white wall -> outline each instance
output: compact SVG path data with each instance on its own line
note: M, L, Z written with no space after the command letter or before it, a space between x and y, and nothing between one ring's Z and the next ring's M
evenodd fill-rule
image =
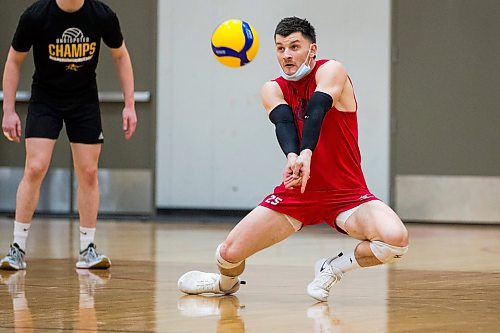
M158 0L158 118L156 197L158 208L221 208L248 209L253 207L278 184L285 161L274 134L274 129L261 105L259 92L263 83L278 76L278 65L274 53L273 35L275 27L281 18L288 16L307 18L316 27L319 58L335 58L345 65L353 81L359 105L360 143L363 167L369 187L380 199L387 200L389 196L389 157L390 1L351 0L271 1L257 0L244 2L224 0L202 0L168 1ZM257 31L260 41L260 49L256 59L245 67L236 69L224 67L215 60L211 52L210 41L211 33L219 23L230 18L240 18L250 23Z

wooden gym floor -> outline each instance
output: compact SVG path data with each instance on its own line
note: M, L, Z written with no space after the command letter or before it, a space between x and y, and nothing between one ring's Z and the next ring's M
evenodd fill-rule
M500 226L473 226L409 224L411 247L404 261L389 266L372 268L348 273L340 284L335 287L328 303L317 303L307 295L305 289L313 274L312 266L316 259L352 249L357 242L324 226L307 228L285 241L250 258L243 278L247 282L236 295L223 297L185 296L176 289L178 276L191 269L215 271L214 250L236 221L226 221L221 223L185 220L163 222L115 221L99 220L96 239L97 249L111 257L114 266L108 271L77 271L74 267L78 249L78 224L67 219L36 219L30 231L27 257L28 267L26 271L14 272L0 271L0 332L207 332L269 333L312 332L500 332ZM12 239L12 220L0 217L0 252L4 256Z

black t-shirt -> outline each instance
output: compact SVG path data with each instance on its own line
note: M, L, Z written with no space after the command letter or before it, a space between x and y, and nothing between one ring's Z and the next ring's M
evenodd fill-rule
M12 47L18 52L28 52L33 45L33 54L35 69L33 77L31 101L60 105L98 102L96 76L95 72L98 62L101 38L109 48L119 48L123 42L123 38L117 16L107 5L97 0L85 0L83 5L78 11L71 13L65 12L59 8L55 0L38 0L22 14L12 42Z

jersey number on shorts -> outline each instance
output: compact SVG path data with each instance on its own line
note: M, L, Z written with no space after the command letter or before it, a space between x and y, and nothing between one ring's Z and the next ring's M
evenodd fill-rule
M272 205L278 205L281 201L282 203L283 199L275 195L271 195L264 201Z

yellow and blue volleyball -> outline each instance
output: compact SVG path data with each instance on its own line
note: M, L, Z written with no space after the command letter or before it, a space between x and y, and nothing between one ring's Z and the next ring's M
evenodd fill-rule
M237 19L230 19L220 24L215 30L212 35L211 42L212 50L215 57L219 62L226 66L233 67L240 67L245 65L252 61L256 57L259 46L259 40L256 32L250 24L244 21Z

